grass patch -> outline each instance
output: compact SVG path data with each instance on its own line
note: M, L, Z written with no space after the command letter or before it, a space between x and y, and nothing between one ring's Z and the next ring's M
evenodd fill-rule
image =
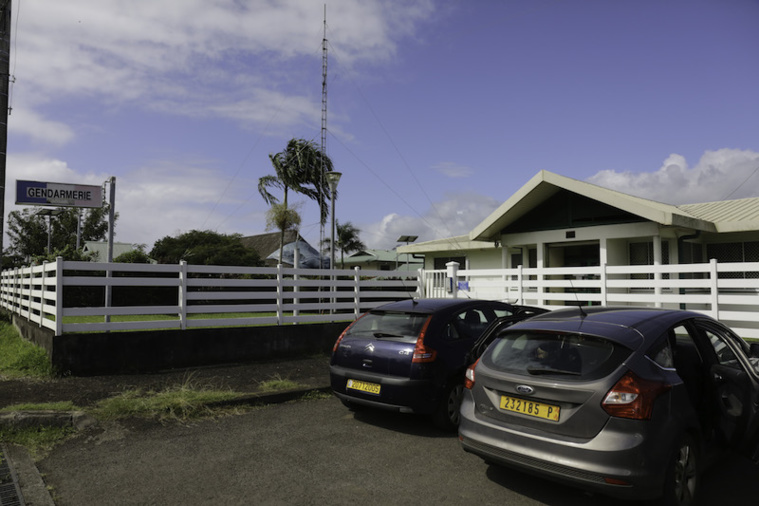
M0 408L0 412L27 411L78 411L80 409L70 401L59 401L61 402L39 403L24 403L6 406L7 407Z
M264 381L259 384L259 391L264 392L268 392L284 390L289 390L294 389L300 387L298 383L291 380L282 378L278 374L268 381Z
M219 408L209 407L210 404L233 400L241 395L237 392L226 390L217 390L197 387L187 380L184 384L168 388L159 392L136 389L126 391L116 396L102 400L93 408L87 412L99 420L114 420L131 417L153 418L163 421L172 420L185 421L191 419L217 415L220 411Z
M32 377L45 378L50 377L55 373L45 350L23 339L18 332L10 323L0 322L0 375L14 378L19 377Z
M0 442L20 445L26 447L34 458L41 454L49 451L57 445L75 433L77 431L72 427L51 427L41 426L39 427L11 428L5 427L0 427Z

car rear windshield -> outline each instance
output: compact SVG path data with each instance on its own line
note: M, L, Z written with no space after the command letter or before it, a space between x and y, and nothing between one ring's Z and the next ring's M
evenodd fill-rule
M413 337L415 340L419 335L423 326L429 315L425 314L398 312L371 312L360 319L351 327L349 335L359 337L363 336L370 337L386 338L399 337Z
M535 332L505 332L488 348L483 360L488 366L501 371L534 376L559 376L565 379L575 379L588 380L602 377L610 373L629 355L630 350L603 338L578 334Z

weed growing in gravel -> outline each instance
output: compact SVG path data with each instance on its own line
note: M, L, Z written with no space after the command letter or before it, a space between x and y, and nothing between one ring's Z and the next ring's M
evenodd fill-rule
M24 403L6 406L0 409L0 412L27 411L78 411L80 409L70 401L59 401L61 402L39 403Z
M294 389L299 387L299 384L291 380L283 378L278 375L274 375L271 380L264 381L259 384L259 390L263 392L268 392Z
M100 401L89 413L100 420L113 420L130 417L156 418L162 421L174 419L182 421L207 416L214 416L219 410L209 406L238 398L240 394L232 391L222 390L212 390L194 386L189 380L183 384L160 391L143 391L139 389L128 390L116 396Z
M34 458L38 458L42 454L47 452L73 434L77 431L72 427L48 427L44 426L19 428L4 427L0 426L0 442L20 445L26 447Z
M54 371L45 350L23 339L15 328L7 322L0 322L0 375L11 377L35 377L44 378L52 376Z

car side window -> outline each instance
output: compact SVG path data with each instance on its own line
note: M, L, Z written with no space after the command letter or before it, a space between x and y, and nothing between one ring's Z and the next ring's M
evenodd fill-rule
M473 338L480 336L487 326L490 321L494 319L494 313L489 310L487 315L483 309L468 309L455 316L453 320L462 337Z
M650 349L648 355L655 363L664 368L674 368L674 360L673 343L671 339L667 338L663 338Z
M444 327L442 335L444 339L449 340L456 340L460 338L460 334L456 327L455 321L451 321Z
M704 328L704 333L715 351L718 362L722 365L737 369L742 369L735 354L727 343L727 338L717 331L717 330L709 328Z
M511 311L504 309L498 308L494 308L493 310L496 318L504 317L513 315L514 313Z

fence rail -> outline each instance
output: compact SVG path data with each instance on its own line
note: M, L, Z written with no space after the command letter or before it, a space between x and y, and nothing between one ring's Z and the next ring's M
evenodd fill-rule
M114 330L169 329L320 322L350 320L367 310L390 301L422 296L421 272L348 269L322 270L287 268L199 266L186 264L164 265L79 262L65 261L59 258L56 262L26 268L3 271L0 280L0 306L60 335L67 332L102 332ZM138 321L111 321L111 317L136 316ZM87 323L71 321L83 317L103 317ZM115 303L105 303L113 296Z
M572 268L550 268L478 269L458 270L456 266L449 264L449 270L424 271L424 281L427 295L468 297L501 300L553 309L581 304L650 306L698 311L725 322L744 337L759 338L759 262L745 263L721 263L713 260L708 263L664 265L626 266L603 266Z

